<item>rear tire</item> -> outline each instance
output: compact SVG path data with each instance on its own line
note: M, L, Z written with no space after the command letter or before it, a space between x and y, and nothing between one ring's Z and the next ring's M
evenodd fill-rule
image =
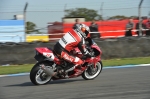
M40 64L44 64L44 65L49 68L52 66L46 62L41 62L36 64L35 64L31 70L30 73L30 79L33 84L38 85L43 85L49 83L51 80L51 76L46 75L46 72L45 74L41 68L40 70Z
M86 80L93 80L94 79L101 73L103 66L102 62L100 61L101 62L97 62L96 67L97 71L96 69L96 72L93 74L92 75L87 67L87 71L86 69L82 74L82 77Z

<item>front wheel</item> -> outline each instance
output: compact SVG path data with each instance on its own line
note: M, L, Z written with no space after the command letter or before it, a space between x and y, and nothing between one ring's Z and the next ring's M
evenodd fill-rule
M33 84L38 85L42 85L46 84L50 82L52 77L47 75L40 67L41 64L45 65L47 68L51 69L51 65L46 62L43 62L35 64L30 73L30 79Z
M96 67L94 68L93 66L89 67L82 73L82 77L86 80L91 80L95 78L101 73L102 69L103 66L101 61L96 63Z

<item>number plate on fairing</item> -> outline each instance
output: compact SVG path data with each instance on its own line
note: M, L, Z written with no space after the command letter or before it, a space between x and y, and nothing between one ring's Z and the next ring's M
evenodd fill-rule
M54 54L53 53L43 52L43 55L48 58L49 58L49 60L53 61L54 59Z

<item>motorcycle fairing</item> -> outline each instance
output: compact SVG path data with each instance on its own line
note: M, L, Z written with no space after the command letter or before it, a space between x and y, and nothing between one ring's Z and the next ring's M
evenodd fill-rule
M39 47L34 49L44 56L48 58L48 60L53 61L57 64L60 64L61 63L59 59L56 57L54 56L56 55L54 55L52 50L46 47Z

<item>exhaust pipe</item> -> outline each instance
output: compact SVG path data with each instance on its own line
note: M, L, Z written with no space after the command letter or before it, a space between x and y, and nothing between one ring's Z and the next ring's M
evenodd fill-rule
M58 72L52 72L54 71L48 68L43 64L41 65L40 65L42 70L48 75L53 77L53 76L57 78L59 78L57 75L56 77L57 73Z

